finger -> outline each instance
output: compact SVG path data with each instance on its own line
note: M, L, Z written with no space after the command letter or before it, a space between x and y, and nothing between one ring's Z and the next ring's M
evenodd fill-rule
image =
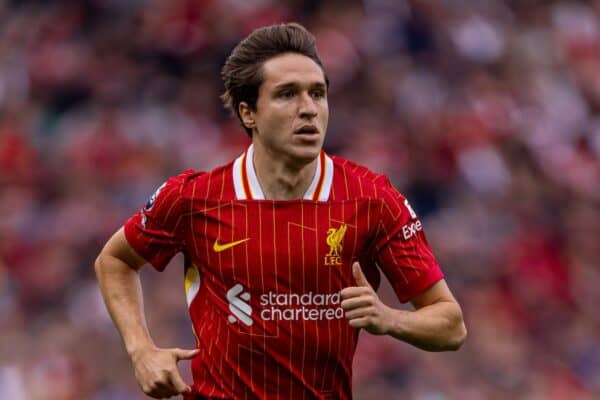
M192 349L194 350L176 348L171 350L175 355L177 361L183 360L187 360L191 359L196 356L199 352L199 349Z
M363 307L367 307L372 305L373 301L372 297L368 296L362 296L358 297L355 297L343 300L340 305L344 311L348 311Z
M177 394L174 388L170 383L159 382L152 385L150 390L144 392L154 398L161 399L170 397Z
M350 320L357 319L365 317L374 316L374 311L372 307L365 307L357 309L345 313L346 318Z
M358 297L371 294L373 293L373 290L370 288L362 286L359 287L355 286L351 286L353 287L349 287L342 289L340 293L342 300Z
M355 281L356 282L358 286L368 287L371 288L371 286L368 281L361 269L360 265L358 262L354 262L353 266L352 267L352 271Z
M362 318L357 318L349 320L349 323L351 327L358 329L365 328L369 326L370 324L370 318L368 317L360 317Z
M180 394L187 393L191 392L191 386L187 385L178 372L179 371L176 371L170 374L170 381L172 385L179 395Z

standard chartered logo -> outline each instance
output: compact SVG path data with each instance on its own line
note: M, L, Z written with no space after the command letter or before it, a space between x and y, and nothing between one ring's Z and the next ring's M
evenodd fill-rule
M229 305L229 310L233 313L228 318L231 323L234 323L239 320L249 327L254 323L251 317L252 311L251 305L247 303L250 299L250 293L244 291L244 287L239 283L229 289L226 295Z
M262 320L284 320L288 321L299 320L331 320L344 318L344 314L343 309L339 306L341 301L339 292L327 294L309 292L304 294L290 293L278 293L271 292L260 295L260 303L263 307L260 313Z
M294 293L277 293L271 291L260 295L260 308L259 315L262 320L269 321L285 320L283 321L309 320L311 321L324 320L344 319L344 312L340 305L341 301L339 292L326 294L310 292L302 294ZM252 316L253 310L250 304L250 293L246 292L244 287L238 283L227 291L227 299L229 303L229 309L233 315L229 315L228 319L232 323L240 321L249 327L253 324Z

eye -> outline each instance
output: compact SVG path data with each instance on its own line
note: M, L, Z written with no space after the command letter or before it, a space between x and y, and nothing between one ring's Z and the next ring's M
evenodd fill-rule
M294 96L294 92L291 90L287 89L278 93L278 96L279 98L288 99L292 98Z
M311 92L311 96L316 99L320 99L324 97L325 97L325 92L322 90L314 90L312 91Z

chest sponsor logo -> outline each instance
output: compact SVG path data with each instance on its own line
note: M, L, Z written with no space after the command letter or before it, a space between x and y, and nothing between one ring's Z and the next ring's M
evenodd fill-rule
M219 243L218 239L214 242L213 246L213 250L218 253L226 250L236 246L250 240L250 238L247 238L239 240L233 242L225 243Z
M259 295L259 302L256 306L256 313L261 320L268 321L310 321L344 319L344 312L341 306L341 297L340 292L330 293L321 293L309 292L301 294L297 293L284 293L270 291ZM250 293L245 289L243 285L238 283L227 291L226 296L231 314L227 317L230 324L240 322L247 326L253 326L252 316L255 311L250 303L251 297Z
M249 292L244 291L244 287L238 283L228 290L226 295L229 305L229 309L232 314L228 316L229 323L236 323L238 320L248 326L253 326L252 313L252 308L249 302L251 297Z
M343 242L345 234L347 230L347 224L343 224L337 228L328 228L326 242L330 249L324 258L324 262L326 266L335 266L342 265L342 259L341 255L343 250Z

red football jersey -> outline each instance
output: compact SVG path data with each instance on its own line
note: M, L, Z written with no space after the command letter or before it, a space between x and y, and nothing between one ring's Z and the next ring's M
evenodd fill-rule
M187 172L167 180L150 199L144 208L125 223L125 234L132 248L158 270L164 269L170 259L181 250L185 256L185 290L194 332L201 352L192 361L193 391L203 398L235 399L250 398L325 398L351 399L352 360L359 331L351 328L340 306L340 289L356 285L352 275L352 263L359 259L364 272L375 287L379 284L379 269L387 276L400 300L407 301L444 277L425 238L421 223L405 198L390 185L388 179L350 161L321 153L314 178L303 199L287 201L265 200L252 164L253 149L251 145L239 158L208 173Z

